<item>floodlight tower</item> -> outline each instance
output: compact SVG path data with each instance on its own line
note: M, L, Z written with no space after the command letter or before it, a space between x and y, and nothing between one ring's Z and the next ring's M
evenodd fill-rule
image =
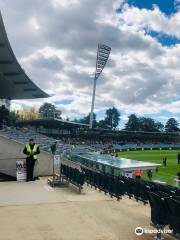
M110 47L103 44L98 44L97 58L96 61L96 68L94 78L93 92L92 99L91 111L90 116L90 120L89 127L92 128L93 126L93 116L95 100L96 87L96 83L98 78L103 70L106 64L110 54L111 50L111 48Z

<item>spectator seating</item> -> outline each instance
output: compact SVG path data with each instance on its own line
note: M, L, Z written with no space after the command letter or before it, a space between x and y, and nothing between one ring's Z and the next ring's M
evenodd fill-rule
M70 183L76 186L81 190L83 185L84 185L85 181L85 174L77 169L64 164L61 164L61 173L64 178Z
M169 223L168 216L168 209L167 204L164 198L157 194L153 192L149 192L149 201L151 208L151 220L154 225L157 226L158 229L163 229L165 225L167 225Z
M83 172L85 173L85 180L91 187L95 186L95 189L98 189L106 194L109 194L112 198L113 196L120 200L123 195L127 195L131 198L133 198L137 201L141 201L144 203L150 203L151 209L151 220L158 230L162 230L165 226L169 226L170 229L172 229L174 234L180 234L180 190L174 187L170 186L165 186L155 183L146 181L139 179L134 179L121 176L118 177L100 172L96 170L85 167L81 167ZM157 231L157 237L161 240L161 231Z
M180 143L151 143L147 144L143 143L135 143L111 142L111 141L104 143L96 141L88 141L90 140L83 141L79 140L81 139L68 138L68 140L63 140L62 139L61 144L58 144L57 149L57 154L59 154L64 146L75 145L82 146L82 148L88 148L90 147L96 150L109 149L109 148L114 151L122 151L132 150L153 149L180 149ZM28 139L30 138L34 138L36 142L40 147L41 149L49 152L51 151L50 146L54 143L55 139L46 136L37 132L33 129L29 128L20 128L18 129L14 127L7 127L0 130L0 134L5 136L11 139L15 140L24 144L26 144Z
M169 223L170 227L173 231L176 234L180 234L180 201L176 200L178 199L174 199L171 197L167 198L166 199L166 200L168 207Z
M82 167L82 169L85 174L85 179L87 183L88 184L95 187L95 189L100 189L98 190L102 191L107 194L108 193L112 198L113 196L115 197L119 200L125 193L125 185L124 181L114 176L106 174L96 171L86 168Z

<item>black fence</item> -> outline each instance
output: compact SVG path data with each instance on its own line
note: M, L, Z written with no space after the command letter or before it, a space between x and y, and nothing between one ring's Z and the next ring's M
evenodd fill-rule
M70 166L63 164L61 164L61 175L70 183L76 186L81 190L83 185L84 185L85 181L85 173L81 171L78 170L78 169L70 167Z
M95 187L95 189L99 189L99 191L103 191L105 194L109 194L112 197L116 197L119 201L124 194L130 197L128 198L133 198L137 201L141 201L145 204L150 203L151 209L151 220L154 225L159 229L163 229L167 224L171 230L172 229L174 234L180 234L180 189L167 185L162 185L157 183L145 181L141 179L135 179L129 178L122 176L117 177L112 175L106 174L86 168L82 167L82 171L84 172L85 176L85 180L91 187Z
M81 188L85 182L92 187L98 190L110 195L110 197L114 197L118 200L122 199L122 196L127 196L141 202L145 204L150 204L151 208L151 220L154 225L158 229L163 229L166 225L172 230L174 234L180 234L180 189L169 185L163 185L156 183L140 179L136 179L130 178L123 176L115 176L108 174L83 166L81 166L81 170L62 164L61 167L61 174L66 177L67 180L73 184Z

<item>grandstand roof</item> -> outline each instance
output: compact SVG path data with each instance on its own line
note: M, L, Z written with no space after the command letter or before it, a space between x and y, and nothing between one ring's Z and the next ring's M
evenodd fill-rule
M56 119L40 119L24 120L18 120L16 123L17 126L27 126L29 125L39 127L37 126L42 126L50 128L52 127L59 128L74 128L85 127L89 127L89 124L85 124L74 122L64 120L54 118Z
M34 84L29 78L21 67L16 58L13 52L8 39L3 21L1 13L0 14L0 98L13 99L26 99L43 98L48 97L48 94L47 94Z

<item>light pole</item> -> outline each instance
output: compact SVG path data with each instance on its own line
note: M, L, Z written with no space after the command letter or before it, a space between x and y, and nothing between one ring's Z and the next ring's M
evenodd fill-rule
M97 80L104 68L106 64L110 54L111 50L111 48L110 47L103 44L98 44L97 58L96 61L96 69L94 77L93 91L92 100L91 109L90 118L89 127L92 128L93 126L93 116L95 101L96 86Z

